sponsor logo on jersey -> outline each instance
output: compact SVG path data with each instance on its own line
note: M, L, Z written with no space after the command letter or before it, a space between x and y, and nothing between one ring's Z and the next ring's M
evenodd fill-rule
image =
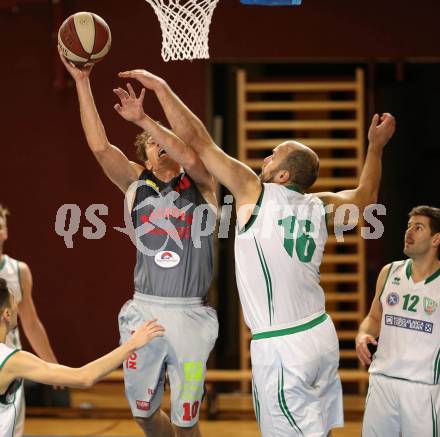
M423 303L424 309L426 314L430 315L434 313L436 311L438 304L432 299L428 297L424 297L423 299Z
M396 292L392 292L388 294L386 300L387 304L391 306L398 304L400 299L399 294L395 293Z
M385 314L385 325L401 328L413 330L430 334L432 334L433 330L433 323L425 321L408 318L399 316Z
M393 286L394 285L398 285L396 286L400 285L401 278L399 277L394 277L392 281Z
M150 402L142 401L140 400L136 400L136 406L138 410L141 410L146 411L150 410Z
M161 251L155 255L155 263L161 267L166 268L171 268L179 264L180 260L180 256L176 253L172 251Z

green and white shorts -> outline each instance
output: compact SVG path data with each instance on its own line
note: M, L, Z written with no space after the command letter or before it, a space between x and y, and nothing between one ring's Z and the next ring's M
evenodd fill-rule
M150 343L133 354L124 363L125 392L134 417L150 417L160 406L164 390L165 374L168 374L171 392L171 422L180 427L192 427L198 422L199 409L204 393L204 382L208 357L218 336L218 322L216 312L212 307L203 304L201 298L164 298L135 293L134 298L126 303L122 308L119 315L119 326L122 343L144 322L155 318L165 329L165 336L153 339Z
M440 385L433 385L393 378L378 374L370 374L370 379L363 422L362 437L384 436L389 437L439 437L440 398Z
M339 344L333 323L327 314L321 313L300 321L293 326L278 327L271 331L254 332L251 347L254 409L263 437L290 437L294 436L317 437L325 437L332 428L343 427L343 411L341 381L338 374L339 360Z

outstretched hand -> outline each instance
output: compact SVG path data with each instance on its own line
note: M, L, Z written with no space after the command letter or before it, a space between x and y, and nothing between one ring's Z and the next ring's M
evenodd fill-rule
M120 87L112 91L118 96L120 100L120 105L119 103L114 106L114 109L126 120L135 123L143 119L145 115L143 108L143 102L145 94L145 88L142 89L138 98L129 82L127 85L128 92L124 89Z
M370 144L375 146L384 147L394 134L396 125L395 118L389 113L385 113L380 116L377 114L374 115L368 133L368 137Z
M162 326L158 324L156 319L153 319L147 322L146 322L137 329L133 334L129 341L131 341L135 349L138 349L149 343L153 338L164 335L165 330Z
M132 70L118 73L118 76L122 78L129 78L138 80L142 85L148 89L155 91L161 86L165 84L165 81L159 77L154 75L146 70L138 69L134 69L136 70Z
M74 64L66 59L60 47L59 46L57 47L60 58L62 62L65 66L68 71L76 82L89 77L92 69L93 68L93 64L80 68L75 66Z

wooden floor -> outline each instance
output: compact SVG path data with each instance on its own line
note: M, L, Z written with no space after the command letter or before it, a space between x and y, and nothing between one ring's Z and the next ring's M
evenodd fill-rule
M130 419L115 420L101 419L51 419L29 418L26 423L25 435L30 436L85 436L89 437L94 436L116 436L121 437L144 436L137 425ZM233 421L201 421L201 428L203 436L210 437L258 437L260 436L256 422L247 420L235 420ZM351 437L360 435L361 424L358 422L347 422L343 429L338 429L333 432L333 437Z

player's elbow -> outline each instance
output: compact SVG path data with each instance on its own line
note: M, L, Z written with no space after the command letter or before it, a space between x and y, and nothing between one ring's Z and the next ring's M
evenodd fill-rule
M78 387L82 388L83 389L91 388L96 382L96 381L94 377L89 370L82 368L80 368L78 373L78 377L77 381Z
M362 210L368 206L377 203L378 197L378 190L370 185L366 186L360 186L356 188L354 195L355 201L354 203Z
M96 142L98 143L90 144L90 148L98 160L102 159L103 155L110 150L110 143L108 142Z

